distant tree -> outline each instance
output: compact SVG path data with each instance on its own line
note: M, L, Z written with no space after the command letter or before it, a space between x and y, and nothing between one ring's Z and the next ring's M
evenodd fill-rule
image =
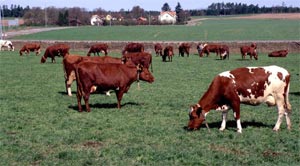
M161 9L163 11L171 11L171 9L168 3L165 3Z
M185 18L186 18L185 13L182 8L179 2L178 1L176 8L175 6L175 11L177 16L177 20L176 20L178 24L182 24L186 21Z
M67 26L69 21L67 20L69 20L68 17L69 17L68 10L67 10L63 12L61 12L63 11L59 12L58 19L58 23L56 23L60 26Z
M26 25L44 25L45 23L45 14L44 10L43 10L39 7L33 7L33 8L25 12L24 16L23 17L25 24Z
M144 14L144 9L143 9L139 6L134 6L131 11L132 15L133 18L137 18L143 16Z

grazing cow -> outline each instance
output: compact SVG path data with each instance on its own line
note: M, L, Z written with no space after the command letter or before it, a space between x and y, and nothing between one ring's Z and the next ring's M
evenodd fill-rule
M11 41L7 40L0 40L0 51L2 51L2 47L6 47L8 49L6 50L13 51L14 51L14 47Z
M251 45L249 46L244 46L240 47L240 51L242 56L242 59L246 59L245 58L247 54L248 56L249 54L251 61L253 56L256 61L258 58L257 49L256 51L257 47L256 43L251 43Z
M240 120L240 105L241 103L255 106L265 102L269 106L277 106L278 112L278 120L273 130L278 131L282 122L283 116L286 116L287 128L290 129L291 125L290 117L291 111L291 106L288 99L290 83L290 74L286 69L276 66L267 66L265 67L245 67L223 72L216 76L205 93L195 106L191 106L189 115L190 119L188 125L188 129L191 130L199 129L201 124L204 122L207 115L211 109L214 109L222 112L222 122L220 130L223 131L226 127L226 122L228 110L232 107L234 114L234 116L237 122L237 132L242 133L242 128Z
M286 57L288 53L288 50L277 50L279 51L274 51L268 54L269 57Z
M144 45L140 43L130 43L126 45L122 52L122 54L130 53L135 52L144 52Z
M167 46L164 48L164 52L162 57L162 61L165 62L166 62L166 57L168 57L169 62L172 62L172 58L174 55L173 47L171 46Z
M24 55L23 54L24 51L27 56L30 52L35 52L37 57L39 55L41 51L40 48L40 44L36 43L28 43L24 44L22 48L21 48L19 52L20 56Z
M148 69L149 69L150 66L151 68L151 72L153 72L152 63L152 55L150 53L144 52L139 52L135 53L129 53L122 55L122 59L126 64L126 62L129 58L135 65L141 64L144 67Z
M206 44L198 44L197 47L198 52L200 57L203 57L204 52L208 57L210 53L211 52L217 53L216 54L218 57L219 53L220 49L219 51L219 45L215 44L208 44L204 43Z
M162 53L163 49L161 45L161 44L158 43L154 45L154 47L156 55L157 57L158 55L162 56Z
M52 63L53 63L57 62L55 60L55 56L63 56L63 57L67 54L69 54L69 49L71 48L67 45L63 44L57 44L50 46L46 49L44 54L41 59L41 63L45 63L48 56L49 57L50 57L52 61Z
M85 57L77 55L69 55L71 54L64 56L63 62L65 81L66 91L69 96L72 96L71 87L72 84L75 79L76 81L75 71L75 67L79 62L84 61L91 61L97 63L110 63L121 64L123 63L121 59L122 58L117 58L108 56L98 57Z
M189 56L190 47L191 47L189 43L181 43L179 47L178 46L179 53L179 57L181 55L183 58L185 53L186 53L188 58Z
M99 53L103 51L105 54L106 56L108 53L108 45L104 43L99 43L101 44L96 44L91 46L87 54L87 56L90 56L91 53L93 53L95 57L95 54L96 52L99 57Z
M117 100L117 106L120 110L121 106L121 101L124 93L126 93L129 89L131 84L135 81L140 79L147 82L152 83L154 80L154 78L147 68L143 68L141 65L135 66L136 65L118 64L103 64L88 62L83 61L78 64L76 69L77 87L77 96L78 108L81 113L82 111L81 100L83 96L85 103L87 112L90 112L89 99L90 93L98 90L103 91L114 90L116 94Z

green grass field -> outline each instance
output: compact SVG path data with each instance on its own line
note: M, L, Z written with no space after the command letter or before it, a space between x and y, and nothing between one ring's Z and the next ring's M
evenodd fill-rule
M155 80L153 84L141 82L141 90L137 90L137 83L132 84L131 89L123 97L121 110L116 109L116 98L113 92L111 97L99 94L91 95L90 102L92 109L90 113L77 113L76 90L76 84L72 85L73 97L68 97L65 93L63 68L61 63L62 59L57 57L57 64L51 64L49 58L46 64L40 64L40 56L33 55L20 57L17 52L2 51L0 58L0 126L0 165L123 165L179 165L261 165L265 166L282 165L297 166L300 162L300 149L299 130L300 124L299 99L300 95L299 82L299 54L289 54L287 58L273 59L261 54L258 61L242 60L240 55L231 55L230 60L217 60L214 54L201 59L195 55L188 57L174 57L172 63L162 63L160 57L153 57L153 64ZM292 122L292 130L287 132L285 119L278 133L271 131L277 119L277 112L275 107L268 107L264 104L256 107L244 105L241 106L241 119L243 130L242 134L236 133L236 124L231 111L225 132L218 131L221 124L221 113L212 110L207 119L211 130L210 134L204 126L199 130L194 132L187 132L183 128L188 122L188 109L190 105L196 103L208 87L214 76L223 71L245 66L263 66L265 65L279 65L289 70L292 76L290 92L290 101L293 107ZM87 29L98 31L91 27L70 30L70 31ZM87 52L72 52L83 55ZM116 52L110 55L121 57ZM103 27L99 29L108 29L107 27Z
M257 40L299 40L299 34L296 33L300 31L299 20L274 20L270 19L262 20L236 19L231 20L203 20L196 26L154 26L118 26L94 27L88 26L56 31L43 32L34 34L16 37L13 39L34 40L92 40L111 41L109 40L137 41L200 41L198 40L210 41Z

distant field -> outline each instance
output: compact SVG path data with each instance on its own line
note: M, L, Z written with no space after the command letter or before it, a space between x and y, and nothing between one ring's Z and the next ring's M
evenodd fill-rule
M217 20L211 19L198 22L196 26L127 26L97 27L85 26L62 30L44 32L16 37L13 39L34 40L85 40L108 41L197 41L201 40L210 41L221 41L244 40L299 40L299 20L279 19L281 20L273 19L269 19L263 20L257 19L229 19Z
M282 165L297 166L300 162L299 150L300 119L299 100L300 95L299 82L299 54L289 54L287 58L270 58L261 54L258 61L242 60L239 54L232 54L229 60L219 61L213 53L208 57L200 58L194 54L188 58L175 56L172 62L162 63L160 57L153 57L154 76L156 80L153 84L141 83L141 90L137 90L137 84L133 83L128 93L124 95L121 110L116 109L116 98L113 92L111 97L98 94L91 95L90 101L92 112L77 113L76 84L72 84L73 97L68 97L65 93L63 68L61 63L62 59L57 57L57 64L51 64L49 58L46 64L40 64L40 56L33 55L20 57L17 52L2 51L0 58L0 151L0 165L66 165L70 166L95 165L161 165L168 166L197 165L261 165L265 166ZM291 73L290 101L293 113L291 118L293 126L291 131L287 131L284 118L280 131L276 133L272 131L277 118L277 112L275 107L268 107L264 104L255 107L251 106L241 105L241 120L243 128L243 134L236 133L236 124L234 120L232 111L229 112L227 128L223 133L218 130L221 124L221 113L212 110L207 119L211 132L210 134L204 125L199 131L188 132L183 129L189 120L188 109L190 105L196 103L206 90L214 76L223 71L244 66L263 66L266 65L277 65L287 68ZM119 57L119 52L114 52L110 54ZM83 55L87 52L73 52Z

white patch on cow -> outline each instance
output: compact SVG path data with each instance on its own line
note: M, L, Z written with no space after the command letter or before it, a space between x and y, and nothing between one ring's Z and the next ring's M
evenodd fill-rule
M68 96L72 96L71 89L70 87L67 88L68 92Z
M110 91L107 91L106 94L107 96L111 96Z
M226 71L221 73L220 72L219 76L224 77L231 78L229 79L234 79L235 78L233 74L230 73L230 71Z
M275 99L272 95L268 95L270 96L267 96L266 100L266 104L269 106L274 106L276 103Z
M92 86L90 92L91 93L95 92L97 88L97 86Z
M217 111L225 112L229 110L231 108L227 105L224 105L217 107L216 110Z
M226 51L222 54L221 55L223 58L226 54L227 56L227 51Z

